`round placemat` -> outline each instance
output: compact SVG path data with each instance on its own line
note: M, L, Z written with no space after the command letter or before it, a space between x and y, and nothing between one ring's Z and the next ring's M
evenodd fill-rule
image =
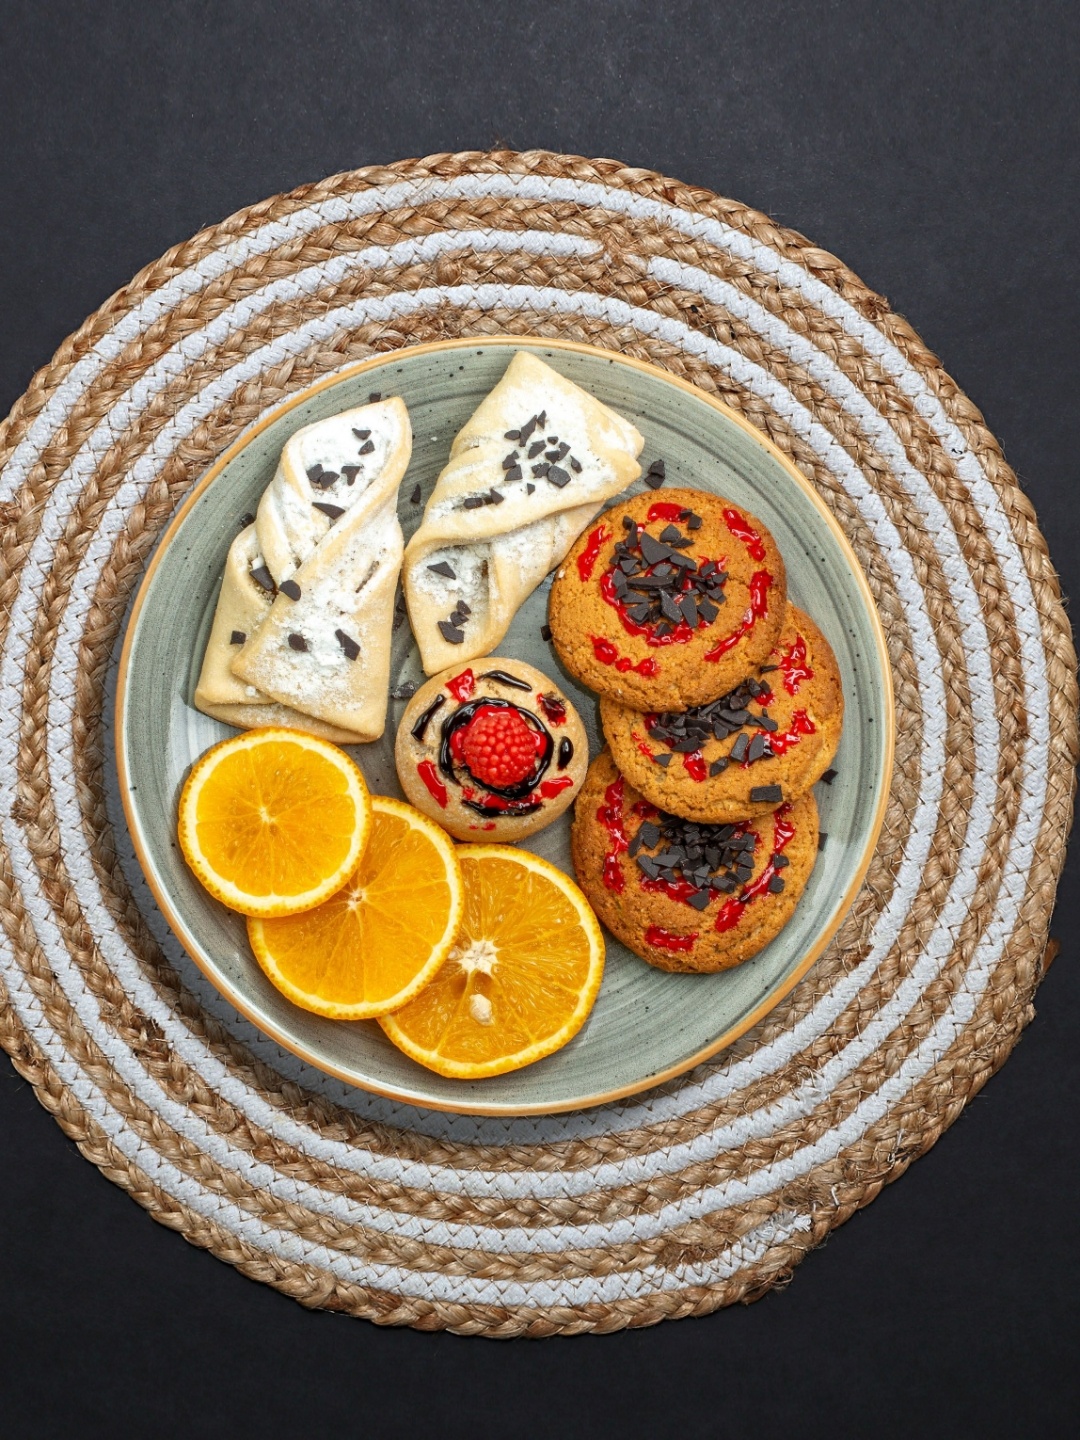
M36 377L0 432L2 503L0 772L7 776L2 823L2 1043L81 1151L165 1225L298 1300L387 1322L497 1336L613 1329L698 1313L761 1294L934 1142L1007 1055L1030 1018L1071 811L1076 742L1075 658L1053 570L1031 509L979 414L908 326L834 257L734 201L611 161L504 152L445 155L352 172L249 208L170 251L95 312ZM415 1110L342 1086L266 1041L207 985L164 926L135 864L116 795L110 713L120 635L148 555L177 502L222 449L283 397L370 354L437 339L484 333L567 337L649 360L728 402L780 445L829 503L859 554L887 629L897 704L897 759L885 827L864 888L824 958L770 1017L717 1059L642 1097L571 1115L494 1120Z

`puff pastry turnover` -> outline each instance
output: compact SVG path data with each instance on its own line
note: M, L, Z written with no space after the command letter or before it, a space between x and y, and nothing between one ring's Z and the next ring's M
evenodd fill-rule
M566 554L577 536L602 506L641 474L637 459L645 442L632 424L527 351L517 352L502 378L458 434L404 558L404 589L411 623L426 674L497 650L519 606Z

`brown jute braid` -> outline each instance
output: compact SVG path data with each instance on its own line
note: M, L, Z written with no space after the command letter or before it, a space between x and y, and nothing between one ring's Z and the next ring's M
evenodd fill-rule
M14 458L59 391L126 316L230 243L257 239L270 221L286 228L168 306L108 355L36 449L24 480L3 505L0 643L8 644L14 606L35 542L46 547L18 692L5 698L19 713L18 771L10 808L30 876L4 848L0 914L12 961L0 974L0 1040L81 1151L159 1220L251 1276L300 1300L388 1323L495 1336L598 1332L706 1312L786 1282L801 1257L927 1150L1007 1056L1031 1015L1071 813L1077 747L1075 657L1055 575L1033 513L981 417L906 323L834 257L740 204L610 160L500 152L442 155L344 174L246 209L171 250L110 299L64 343L0 427L0 471ZM213 379L317 317L358 300L498 285L620 302L722 344L762 369L839 444L879 499L918 575L946 684L943 790L919 884L895 940L825 1029L731 1092L672 1110L647 1106L625 1125L616 1106L586 1130L456 1140L440 1128L379 1120L286 1078L205 1008L158 946L126 878L105 801L111 762L103 710L118 637L148 554L175 504L215 456L267 408L351 361L433 339L504 333L570 338L646 359L724 399L788 453L833 508L863 563L887 630L899 716L896 766L885 826L865 886L829 950L794 994L720 1060L661 1089L675 1101L722 1064L751 1059L785 1037L864 961L910 844L922 776L924 705L914 639L890 559L842 483L785 413L701 354L595 310L434 303L401 319L369 320L273 362L211 410L161 463L96 563L90 606L80 631L71 736L77 807L101 900L159 1002L228 1078L218 1085L132 994L75 892L48 745L65 615L103 518L175 415ZM950 951L890 1032L799 1115L702 1159L678 1158L648 1176L584 1186L595 1168L678 1154L813 1084L908 985L957 881L976 802L973 686L960 616L935 541L873 434L817 378L732 307L657 279L649 263L659 257L705 273L811 342L889 426L906 459L951 517L986 629L1000 764L971 902L950 932ZM997 495L1032 589L1049 684L1050 761L1034 861L988 984L932 1065L834 1152L762 1192L747 1183L830 1135L904 1070L956 1003L999 900L1010 893L1009 846L1026 810L1022 778L1033 722L1023 684L1018 600L999 560L1000 544L953 454L887 368L834 315L767 267L656 210L643 220L616 202L631 196L725 225L818 279L892 342L959 429ZM426 1276L530 1286L613 1280L643 1267L685 1277L677 1286L564 1303L506 1292L503 1303L447 1299ZM282 296L181 366L146 406L114 425L119 405L171 350L273 283ZM481 175L604 185L607 199L552 198L541 190L445 195L419 185ZM571 1227L590 1236L552 1249L489 1248L445 1239L444 1224L488 1229ZM287 284L321 262L446 235L438 258L372 261L305 288ZM443 1168L468 1184L439 1186L341 1163L292 1138L296 1128L357 1157ZM527 248L475 249L455 231L575 235L596 247L569 258ZM708 1188L743 1184L742 1199L662 1225L632 1240L595 1236L626 1218L658 1221ZM51 498L100 426L108 426L59 536L42 531ZM518 1173L569 1177L565 1195L499 1194L469 1177ZM78 1016L43 929L46 917L97 1010L96 1029ZM283 1257L249 1237L277 1231L341 1259L340 1266ZM238 1170L156 1108L158 1095L251 1165ZM84 1076L125 1129L121 1146L70 1082ZM151 1173L153 1159L199 1186L199 1207L181 1201ZM341 201L394 188L392 203L346 213ZM146 1080L135 1089L110 1057L119 1046ZM284 224L319 205L324 218L297 231ZM265 1101L260 1119L224 1090ZM380 1281L381 1266L414 1278L409 1286ZM13 989L34 997L32 1025ZM62 1041L65 1073L45 1045ZM332 1210L319 1195L367 1211ZM257 1228L239 1234L234 1212Z

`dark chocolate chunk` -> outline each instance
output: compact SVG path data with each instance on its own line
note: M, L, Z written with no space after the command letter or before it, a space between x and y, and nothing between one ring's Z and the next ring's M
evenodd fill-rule
M344 654L349 661L355 661L360 653L360 647L358 643L339 627L334 633Z
M655 847L658 843L660 838L660 831L658 826L651 822L647 821L641 825L639 832L642 838L642 844L651 849Z
M280 592L294 601L301 599L301 590L296 581L290 578L283 581L279 587Z
M663 542L669 545L684 538L682 534L674 524L668 524L660 534L659 539Z
M776 894L782 892L785 887L784 879L778 875L774 875L769 881L767 889L771 893Z
M520 438L520 430L512 430L504 433L504 438L512 441L518 441Z
M541 638L545 641L550 641L552 637L552 632L548 624L543 624L541 627Z
M712 762L709 767L709 777L714 778L725 770L729 763L727 757L720 757Z
M254 514L247 512L238 519L238 528L243 529L247 527L255 522L255 518Z
M817 849L818 848L819 852L824 850L825 848L828 837L827 832L819 832Z
M540 412L536 419L536 426L542 430L546 425L547 416L546 410Z
M361 467L357 465L350 465L342 466L341 473L345 478L348 485L352 485Z
M749 745L749 737L745 734L740 734L736 740L730 752L730 758L733 763L737 764L741 764L745 758Z
M514 465L506 474L504 478L507 483L519 482L523 477L522 468L518 465Z
M412 505L419 505L421 501L421 487L419 483L417 483L410 495L409 500Z
M559 488L562 488L570 482L571 477L569 473L559 465L552 464L547 472L547 478L549 482Z
M371 436L371 429L358 429L354 427L351 431L357 439L361 441L365 441Z
M579 460L575 456L570 456L569 460L569 464L572 470L576 473L581 473L582 470L582 466Z
M767 754L766 741L765 736L760 733L756 733L751 739L747 754L747 758L750 763L754 763L762 758Z
M452 644L463 644L465 637L463 631L447 621L439 621L437 627L445 641Z
M419 688L421 682L414 680L408 680L391 689L390 694L392 699L400 701L406 701L411 698Z
M307 477L310 483L315 484L319 483L319 479L323 472L323 468L321 464L317 464L312 467L309 467L306 472Z
M700 890L693 895L688 897L688 904L700 912L705 910L712 901L712 896L710 890L706 888Z
M334 485L340 477L339 472L323 470L319 475L312 479L311 483L321 489L327 489Z
M483 507L487 502L486 496L468 496L463 503L463 508L468 509L473 509Z
M333 522L340 518L345 512L344 508L325 502L313 502L313 507L325 515Z
M536 487L533 483L529 482L526 487L527 494L531 494L535 492Z
M831 768L824 772L820 778L823 783L831 785L831 784L839 772L835 769Z
M752 787L749 796L751 803L773 804L778 805L783 801L783 793L781 785L772 785Z
M544 441L542 440L534 443L528 447L527 457L530 461L535 460L538 455L544 450Z
M255 568L250 571L251 578L265 591L269 593L273 593L276 587L272 577L268 569L264 564Z
M370 392L368 399L368 403L378 403L382 398L381 392Z
M235 645L242 645L246 639L246 633L240 630L235 630L231 631L230 644Z
M469 605L462 600L459 600L455 608L458 612L467 617L471 615L471 609Z
M542 461L531 466L531 473L534 477L541 478L547 475L550 467L547 462Z
M672 758L671 753L665 754L662 753L653 755L653 760L658 764L665 768L669 765Z
M428 565L427 568L434 573L449 579L456 579L456 573L447 561L442 561Z
M373 452L375 448L373 441L368 440L360 448L358 454L363 455L368 454Z
M489 492L487 498L487 503L492 504L499 504L503 503L505 496L500 492L492 488ZM510 478L520 478L520 474L516 477L507 477Z
M307 652L309 648L307 640L301 635L295 632L289 634L287 638L287 643L292 650L299 652Z
M508 471L512 469L517 465L518 457L518 451L514 450L511 454L505 457L502 463L502 467L503 471Z

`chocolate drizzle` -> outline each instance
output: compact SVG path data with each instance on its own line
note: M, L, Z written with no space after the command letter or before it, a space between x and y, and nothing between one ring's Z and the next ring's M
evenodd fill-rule
M410 732L413 738L419 741L423 740L429 723L437 712L445 704L447 699L446 695L439 693L432 702L417 718Z
M531 686L528 682L501 669L495 669L481 674L478 679L486 679L505 686L527 692L531 691Z

